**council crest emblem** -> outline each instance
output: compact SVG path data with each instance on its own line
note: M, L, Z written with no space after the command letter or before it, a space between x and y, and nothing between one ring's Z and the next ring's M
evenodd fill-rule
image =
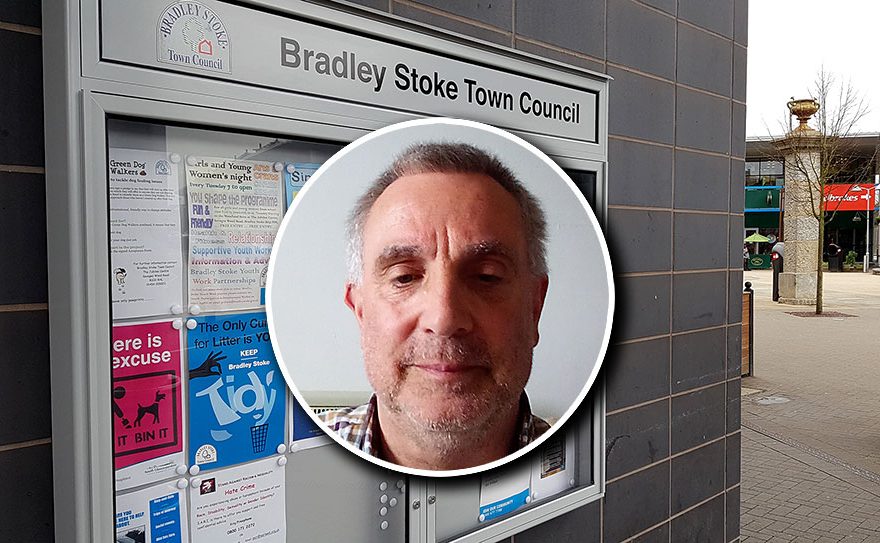
M157 58L160 62L215 72L230 73L230 39L226 27L218 14L201 3L189 1L179 1L168 5L160 15L157 25Z

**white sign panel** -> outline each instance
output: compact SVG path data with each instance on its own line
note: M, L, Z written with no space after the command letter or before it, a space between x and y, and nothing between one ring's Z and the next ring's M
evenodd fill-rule
M507 514L525 505L531 501L530 494L530 482L531 470L528 463L520 462L484 473L481 482L479 510L478 520L482 522Z
M114 319L169 314L173 305L181 303L182 282L180 211L179 207L177 166L166 153L127 149L109 149L109 162L110 229L113 315Z
M192 538L192 543L213 543L223 541L242 543L284 543L286 539L286 522L284 480L285 469L275 457L264 460L243 464L238 467L213 472L198 479L194 479L190 489Z
M534 457L531 480L532 500L542 500L574 487L575 481L575 448L574 439L561 432L557 432L540 447Z
M524 66L522 74L475 64L471 59L414 49L388 41L248 8L214 1L182 1L168 5L166 0L136 2L102 1L102 55L107 59L203 74L208 70L214 77L414 112L468 118L515 130L554 135L589 142L598 143L598 92L581 87L535 79ZM153 24L135 24L131 21L157 21Z

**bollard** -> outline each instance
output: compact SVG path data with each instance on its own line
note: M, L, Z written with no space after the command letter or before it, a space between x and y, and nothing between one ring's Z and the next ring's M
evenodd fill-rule
M754 375L754 354L753 349L754 327L754 292L752 289L752 283L747 281L743 292L742 319L742 336L741 373L742 376L750 376Z

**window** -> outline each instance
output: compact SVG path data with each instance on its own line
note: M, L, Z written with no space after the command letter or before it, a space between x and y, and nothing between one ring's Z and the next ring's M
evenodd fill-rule
M767 160L761 161L746 161L745 168L746 177L745 186L782 186L784 183L784 166L783 161Z

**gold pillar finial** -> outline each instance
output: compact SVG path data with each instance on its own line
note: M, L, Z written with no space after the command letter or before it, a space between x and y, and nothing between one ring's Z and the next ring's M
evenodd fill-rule
M799 122L798 126L792 130L792 134L799 133L813 133L817 131L808 126L808 120L819 110L820 104L814 99L810 98L808 99L793 99L786 104L791 114L797 117Z

